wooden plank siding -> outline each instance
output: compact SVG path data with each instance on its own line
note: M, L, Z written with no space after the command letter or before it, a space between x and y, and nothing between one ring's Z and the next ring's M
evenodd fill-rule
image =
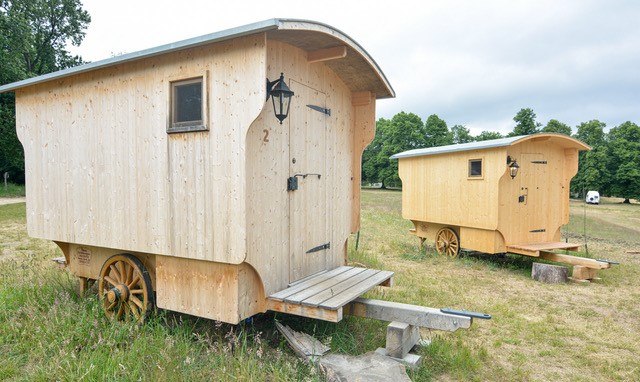
M17 90L16 104L17 130L25 149L28 231L31 236L58 241L141 252L240 264L246 254L245 235L245 136L248 128L265 104L266 51L264 33L215 44L176 52L106 68ZM169 80L208 74L209 111L209 132L167 135Z

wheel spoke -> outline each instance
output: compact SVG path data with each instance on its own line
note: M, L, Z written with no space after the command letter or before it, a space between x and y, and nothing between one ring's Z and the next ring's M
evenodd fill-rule
M110 311L117 305L117 301L115 301L113 302L106 307L107 312L108 311Z
M139 311L137 306L130 300L129 299L128 304L130 310L137 320L140 320L141 314L141 312Z
M117 284L117 282L109 276L107 275L106 274L103 278L113 286L115 287ZM107 290L105 288L105 294Z
M121 279L119 271L118 271L114 265L115 264L111 264L109 267L113 273L116 281L120 282ZM115 284L114 285L115 287Z
M132 295L130 297L130 301L131 301L137 305L140 309L143 309L143 304L141 300L136 297Z
M119 304L119 308L116 314L117 319L121 319L124 312L124 304Z
M137 276L127 285L129 289L133 288L140 280L140 276L139 275L135 275Z
M119 271L121 277L120 278L120 282L122 283L126 283L126 272L125 265L123 261L118 261L116 264L117 267Z
M131 294L144 294L144 290L142 289L132 289L128 292Z
M126 281L125 279L125 284L128 284L132 279L134 271L134 267L132 265L128 264L126 264L127 270L126 275L127 273Z

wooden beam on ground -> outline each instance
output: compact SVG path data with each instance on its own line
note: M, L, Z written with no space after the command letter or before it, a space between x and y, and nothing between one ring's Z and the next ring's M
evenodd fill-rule
M347 56L347 50L346 46L338 46L336 47L316 50L314 51L309 51L307 55L307 59L308 63L320 62L325 61L343 58Z
M470 328L473 319L469 317L443 313L438 309L394 302L358 298L344 307L344 314L375 319L392 322L397 321L420 327L453 332L461 328L466 329Z
M267 310L290 314L333 322L338 322L342 320L343 314L343 309L339 308L334 310L324 309L316 307L305 306L272 299L267 299Z
M540 254L540 258L551 261L569 264L574 265L579 265L587 268L598 269L606 269L611 267L610 263L599 261L592 259L569 255L559 254L551 252L541 251Z

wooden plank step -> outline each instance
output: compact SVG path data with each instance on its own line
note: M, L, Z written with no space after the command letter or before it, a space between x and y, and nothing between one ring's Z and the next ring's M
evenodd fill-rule
M269 310L330 321L337 322L342 319L343 306L357 298L362 294L378 285L391 286L393 272L355 267L343 266L317 275L269 296L267 305Z
M508 245L506 249L517 249L527 251L536 251L551 250L576 249L581 246L578 244L559 242L544 242L546 243L524 244L516 244Z
M328 309L336 309L337 307L341 307L357 298L381 283L393 276L393 272L387 271L380 271L365 281L355 285L354 287L348 289L326 301L319 305L320 307Z
M312 306L316 307L325 301L363 281L380 272L379 270L370 269L366 269L357 275L350 278L322 291L300 302L302 304L306 306Z
M299 302L304 300L338 284L344 281L365 271L365 268L353 268L347 271L346 271L306 289L289 296L284 299L284 301L291 302Z
M337 275L347 271L353 268L348 266L343 266L334 269L328 272L323 273L309 279L303 282L297 283L293 286L278 292L269 296L269 298L278 300L282 300L287 297L293 294L315 285Z
M310 279L314 278L320 275L328 272L330 270L322 270L322 271L315 273L301 279L299 279L288 284L288 287L291 287L306 281Z

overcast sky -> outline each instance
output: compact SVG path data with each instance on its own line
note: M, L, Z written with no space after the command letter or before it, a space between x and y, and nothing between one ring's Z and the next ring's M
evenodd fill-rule
M628 120L640 123L640 1L601 0L529 1L506 0L502 1L346 1L319 0L313 1L245 1L83 0L84 8L91 14L92 20L82 46L71 49L86 60L93 61L275 17L309 19L326 23L343 31L361 44L379 64L397 93L397 98L378 101L377 117L389 118L399 111L414 112L424 119L435 112L450 125L464 124L475 134L483 130L509 132L513 126L512 118L521 107L532 107L543 124L553 117L572 126L591 119L599 119L611 127Z

